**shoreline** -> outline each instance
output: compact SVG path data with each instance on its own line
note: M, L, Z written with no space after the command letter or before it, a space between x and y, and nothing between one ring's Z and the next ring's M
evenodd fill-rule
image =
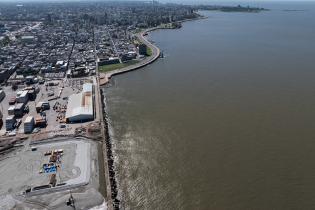
M152 55L144 59L144 60L139 63L122 68L111 71L104 73L98 73L100 74L99 79L100 86L103 86L110 82L111 77L117 75L125 73L139 69L148 65L152 63L157 60L160 56L161 51L157 46L153 44L146 38L144 34L152 32L156 30L165 29L171 29L169 28L163 28L162 26L158 26L156 27L150 28L136 34L135 34L139 40L145 44L151 49L152 53ZM204 16L199 16L199 17L187 19L179 21L176 21L176 23L182 23L190 21L205 19L209 18Z
M99 73L98 68L97 71L99 74L98 87L99 85L98 98L98 103L100 107L100 111L101 131L103 137L102 146L102 157L104 168L105 183L104 183L106 191L106 198L107 206L109 210L115 209L120 209L120 201L118 197L118 193L117 182L115 174L115 170L113 154L112 147L112 140L109 133L109 127L108 116L106 110L106 104L105 100L104 89L105 85L109 83L111 77L117 75L125 73L139 69L148 65L152 63L157 60L160 56L160 49L156 46L147 40L144 34L157 30L162 29L167 29L160 26L156 27L147 29L140 33L136 34L139 40L146 44L152 51L152 55L146 58L146 60L140 63L106 73ZM178 21L180 23L195 20L204 19L208 18L203 16L198 16L200 17Z
M113 210L119 209L120 201L117 197L118 193L117 184L114 167L114 159L112 151L112 143L109 132L108 116L105 107L106 107L105 98L103 91L105 91L101 88L100 87L101 103L103 112L102 117L103 126L102 127L103 138L102 153L103 155L105 176L106 184L105 182L107 193L107 197L108 209L110 210L115 209Z
M146 58L142 61L139 63L129 66L119 69L114 70L106 73L100 73L100 86L103 86L107 84L111 78L113 76L117 75L131 71L136 70L140 68L144 67L152 63L158 59L160 55L160 49L147 40L144 36L144 34L154 30L157 30L151 28L137 34L136 35L139 40L145 44L151 49L152 53L152 55Z

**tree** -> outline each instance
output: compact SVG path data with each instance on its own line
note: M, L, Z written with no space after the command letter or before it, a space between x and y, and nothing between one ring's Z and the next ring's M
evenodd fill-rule
M9 45L11 41L9 37L7 36L5 36L0 43L2 45L0 46L5 46Z

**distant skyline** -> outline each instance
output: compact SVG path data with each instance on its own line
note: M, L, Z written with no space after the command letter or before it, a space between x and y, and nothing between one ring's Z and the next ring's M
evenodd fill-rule
M243 5L256 6L261 7L265 6L261 4L265 3L273 3L271 2L278 3L286 3L284 2L292 3L297 2L295 3L311 2L315 2L315 0L301 0L303 1L295 0L158 0L158 2L165 3L192 4L190 5L199 4L205 4L234 6L239 4ZM120 2L127 1L138 1L136 0L45 0L45 2L68 2L93 1L105 1L103 2L110 1L117 1L115 2L122 1ZM21 3L32 2L43 2L43 0L0 0L0 3L3 2ZM146 1L150 1L152 0L148 0Z
M301 0L303 1L295 0L159 0L159 2L164 3L227 3L225 2L231 3L236 2L234 3L243 2L247 3L266 2L315 2L315 0ZM4 2L2 1L9 2L26 2L43 1L41 0L0 0L0 2ZM49 1L56 1L60 2L65 1L65 2L70 1L90 1L88 0L46 0ZM136 0L92 0L95 1L138 1ZM137 0L140 1L142 0ZM151 0L147 0L149 1Z

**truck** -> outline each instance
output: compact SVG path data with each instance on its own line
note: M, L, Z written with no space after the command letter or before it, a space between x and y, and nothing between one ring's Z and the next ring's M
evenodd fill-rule
M37 113L39 113L43 111L48 110L50 109L50 105L49 102L38 102L37 106L36 104L36 109Z

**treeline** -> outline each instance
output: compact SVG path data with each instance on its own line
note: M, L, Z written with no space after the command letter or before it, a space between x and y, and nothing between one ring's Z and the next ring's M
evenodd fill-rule
M244 6L239 5L237 6L219 6L201 5L197 5L199 6L195 6L194 9L199 10L209 10L214 11L231 12L256 12L267 11L268 9L256 7Z

